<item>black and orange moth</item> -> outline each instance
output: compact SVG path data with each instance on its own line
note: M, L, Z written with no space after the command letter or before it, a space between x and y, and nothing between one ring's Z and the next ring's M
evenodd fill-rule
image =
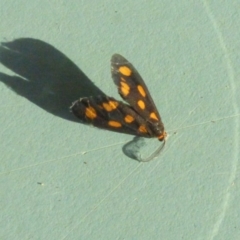
M82 121L80 122L91 124L96 127L121 133L129 134L141 137L152 138L156 137L159 141L163 141L163 145L149 157L141 161L149 161L157 155L165 144L166 133L161 118L149 92L148 89L139 73L129 61L119 54L114 54L111 59L111 69L112 77L118 89L118 91L121 96L128 104L124 103L106 95L103 96L85 97L75 101L71 107L72 113Z

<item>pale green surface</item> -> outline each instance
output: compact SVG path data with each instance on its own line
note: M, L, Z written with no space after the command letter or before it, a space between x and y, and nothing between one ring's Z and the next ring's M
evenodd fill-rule
M105 93L120 99L110 76L110 58L113 53L120 53L132 62L142 75L147 84L164 121L169 137L164 151L159 158L146 164L140 163L126 157L120 149L132 136L98 130L57 117L39 107L25 98L16 94L4 84L0 82L1 108L0 122L1 140L0 150L1 154L1 197L0 203L1 213L0 240L49 239L53 240L74 239L160 239L169 240L175 239L195 240L201 239L234 240L240 237L239 142L239 119L240 107L239 86L240 66L239 0L226 1L191 1L187 0L161 1L157 0L149 1L98 1L94 0L82 1L26 1L0 0L1 22L0 29L2 42L7 42L21 38L35 38L51 45L64 54L72 61ZM15 74L0 64L0 80ZM145 140L149 144L153 143L159 146L157 140ZM48 92L46 87L46 91L40 94L43 100ZM69 100L69 106L75 98Z

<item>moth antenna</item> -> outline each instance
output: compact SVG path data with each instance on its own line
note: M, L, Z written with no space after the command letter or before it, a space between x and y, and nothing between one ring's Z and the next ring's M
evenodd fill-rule
M166 142L164 138L164 141L162 145L158 148L149 156L145 158L144 158L139 157L141 158L137 161L142 162L148 162L152 160L158 156L160 154L164 147Z

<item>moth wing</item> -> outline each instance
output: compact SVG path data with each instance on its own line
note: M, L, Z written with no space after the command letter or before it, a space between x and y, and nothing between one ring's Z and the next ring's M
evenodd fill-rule
M135 112L136 111L126 104L122 102L118 101L111 97L105 96L99 96L93 97L83 98L79 100L75 101L71 107L73 114L77 117L84 123L91 124L96 127L112 131L129 134L137 136L148 137L152 137L152 133L150 129L144 124L145 120Z
M161 121L161 119L154 102L151 96L147 87L142 78L138 72L131 63L122 56L118 54L113 54L111 61L111 67L112 77L114 81L118 88L118 92L125 101L129 103L136 112L145 119L150 121L153 120L157 121Z

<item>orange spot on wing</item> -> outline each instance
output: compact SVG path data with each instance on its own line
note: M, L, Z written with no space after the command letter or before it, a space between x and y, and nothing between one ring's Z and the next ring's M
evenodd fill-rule
M140 94L144 97L146 96L146 93L144 89L141 85L138 85L137 88Z
M145 126L143 125L142 125L138 128L139 132L146 133L147 133L147 130Z
M108 124L109 126L117 128L121 127L123 125L119 122L115 121L109 121Z
M137 103L138 105L142 110L145 109L145 103L141 100L140 99Z
M121 87L120 86L121 92L124 96L127 96L129 93L130 88L127 83L121 81L120 83Z
M116 109L118 107L119 103L115 101L109 101L109 105L113 108L111 109Z
M85 113L86 117L91 118L89 119L93 119L96 118L97 114L94 108L90 107L88 107L85 109Z
M107 111L109 112L117 108L118 104L116 101L110 101L106 103L103 103L103 108Z
M153 111L150 115L150 118L158 121L159 120L157 116Z
M126 66L120 66L119 69L118 69L121 74L125 76L130 76L132 72L130 68Z
M124 119L126 121L124 122L130 123L134 121L134 118L130 115L126 115Z

